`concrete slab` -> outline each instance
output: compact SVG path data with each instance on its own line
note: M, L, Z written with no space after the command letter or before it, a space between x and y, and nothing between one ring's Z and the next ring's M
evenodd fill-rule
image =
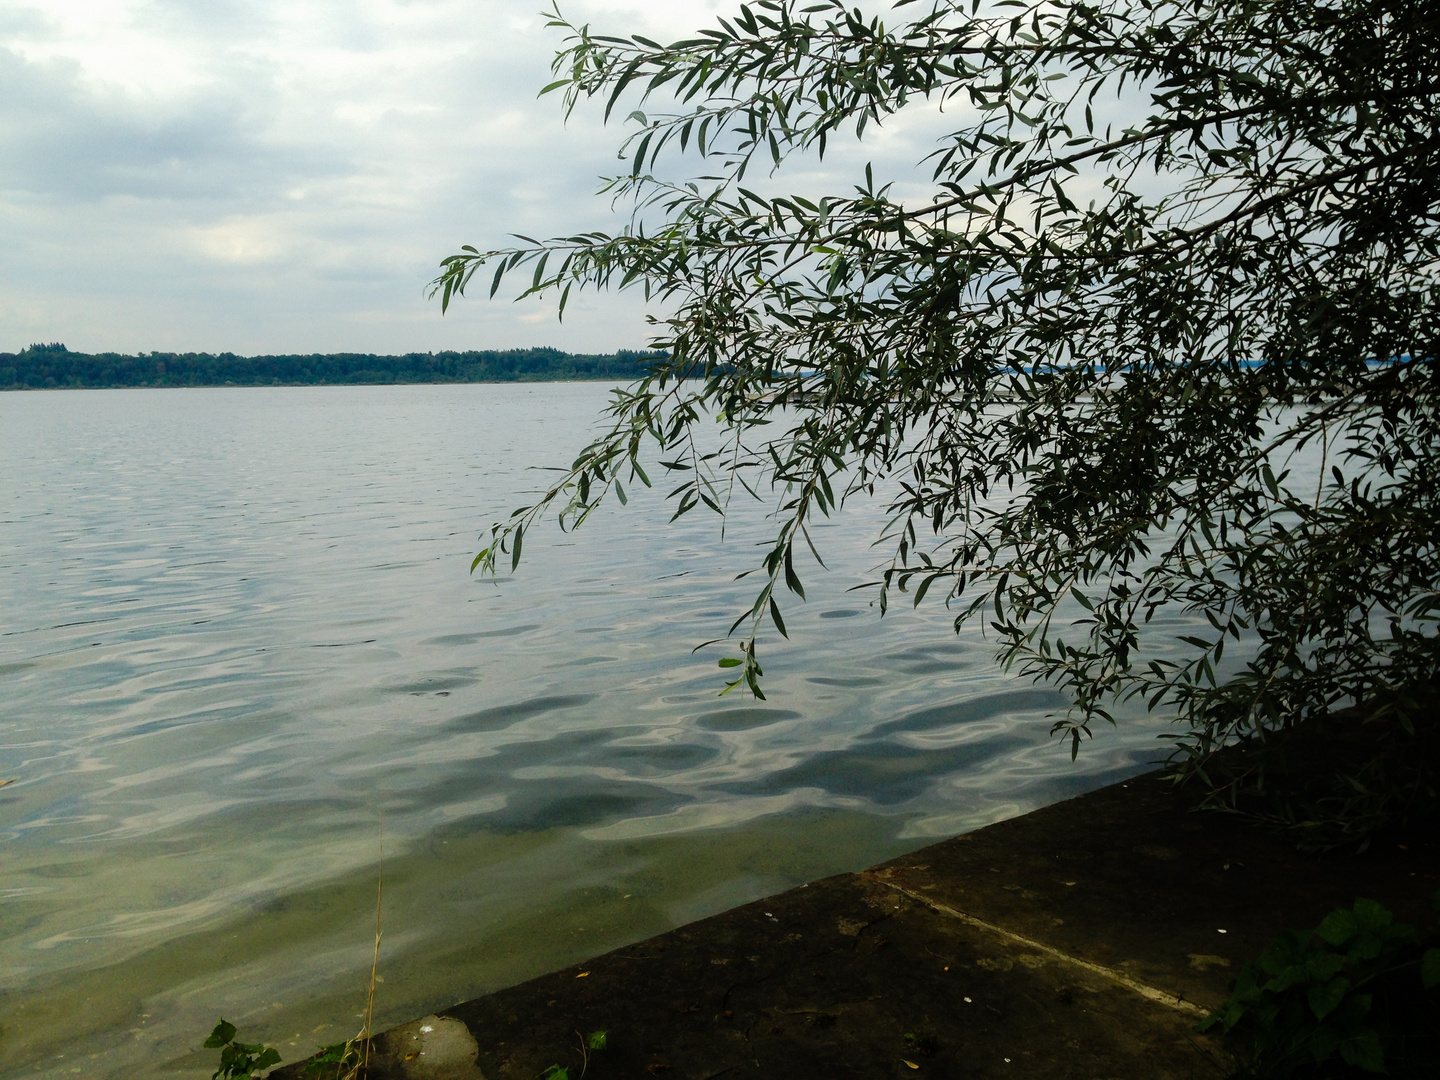
M1190 796L1153 773L950 840L865 872L897 889L949 907L1084 960L1120 970L1175 997L1210 1009L1222 1002L1241 963L1261 953L1282 929L1314 927L1326 913L1363 895L1382 901L1404 920L1423 925L1430 923L1429 898L1440 886L1440 853L1433 837L1399 847L1392 843L1360 855L1344 852L1308 857L1283 837L1239 819L1192 812Z
M455 1074L499 1080L532 1080L557 1063L580 1075L582 1035L606 1029L608 1049L590 1056L587 1078L654 1076L683 1080L752 1076L800 1078L913 1076L1085 1080L1214 1078L1226 1074L1225 1049L1193 1030L1203 1013L1221 1000L1238 967L1286 927L1314 925L1326 912L1363 894L1383 901L1402 918L1425 922L1429 896L1440 886L1440 862L1434 842L1321 859L1304 857L1283 839L1239 822L1189 813L1187 799L1152 774L934 845L864 872L833 877L742 907L447 1010L435 1019L461 1023L475 1040L475 1055ZM409 1026L376 1039L369 1076L375 1080L410 1077L400 1047ZM298 1064L276 1077L300 1077Z

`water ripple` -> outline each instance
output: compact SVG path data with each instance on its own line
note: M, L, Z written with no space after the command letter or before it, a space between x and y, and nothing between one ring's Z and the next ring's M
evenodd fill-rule
M814 532L832 572L805 579L811 602L786 610L792 640L766 642L767 703L723 699L717 649L690 650L724 632L752 597L734 574L748 568L766 522L740 510L721 545L713 521L669 518L656 493L636 491L629 512L601 509L577 536L539 530L527 536L525 565L493 582L469 575L479 529L530 496L535 467L566 460L586 442L607 394L596 385L68 392L0 395L5 527L0 534L0 778L18 778L0 793L7 880L0 901L1 1028L24 1034L0 1043L0 1072L46 1074L40 1063L82 1045L115 1076L155 1076L189 1051L216 1016L289 1017L282 990L315 1022L350 1024L349 981L365 974L381 833L387 865L387 995L396 1019L805 878L839 871L1135 771L1153 756L1156 725L1132 721L1075 765L1047 733L1059 696L1001 676L979 635L956 638L943 607L878 615L846 590L869 573L883 508L860 506ZM145 1043L129 1033L140 1011L154 1013Z

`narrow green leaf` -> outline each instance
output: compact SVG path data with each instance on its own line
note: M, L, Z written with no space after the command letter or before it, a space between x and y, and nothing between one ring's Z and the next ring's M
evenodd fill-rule
M788 634L777 604L772 596L769 602L769 608L772 619L778 631L788 639Z
M936 575L931 575L923 579L916 591L913 602L913 605L916 609L932 584L936 579Z

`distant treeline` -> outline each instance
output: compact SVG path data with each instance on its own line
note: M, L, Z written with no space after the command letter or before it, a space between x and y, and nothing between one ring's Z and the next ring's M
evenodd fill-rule
M57 343L32 345L18 354L0 353L0 389L244 386L497 382L599 379L630 381L641 377L660 354L628 351L611 354L572 354L549 348L423 353L389 356L348 353L297 355L240 356L232 354L150 352L138 355L77 353Z

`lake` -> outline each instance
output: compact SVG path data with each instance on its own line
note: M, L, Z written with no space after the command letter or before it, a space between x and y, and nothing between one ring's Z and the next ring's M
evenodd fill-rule
M692 648L724 633L747 603L760 514L743 512L721 540L717 518L693 514L672 526L662 497L643 491L567 536L551 526L528 535L521 569L494 582L468 574L482 528L520 504L588 441L608 392L602 384L496 385L0 393L0 777L17 780L0 791L0 1072L7 1076L209 1076L215 1055L198 1047L220 1015L294 1060L357 1031L371 962L378 878L384 877L376 1026L390 1025L807 880L854 868L1141 771L1163 751L1153 719L1099 732L1076 761L1047 733L1058 695L999 673L978 627L957 638L940 604L880 616L856 586L876 566L883 505L859 505L815 532L831 571L805 574L810 600L785 611L793 641L764 644L767 702L724 696L723 647Z

